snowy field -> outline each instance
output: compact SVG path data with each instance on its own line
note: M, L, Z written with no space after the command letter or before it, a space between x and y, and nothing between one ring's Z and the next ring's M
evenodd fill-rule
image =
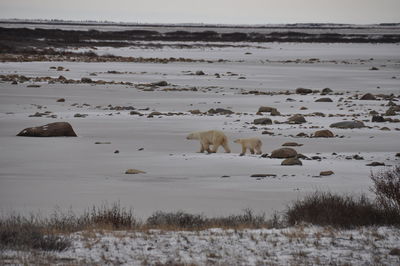
M158 210L169 211L182 210L214 216L238 213L246 207L270 215L275 211L281 211L292 201L316 190L355 194L369 193L370 173L385 168L365 166L375 161L393 165L399 162L400 142L400 123L372 123L369 111L374 110L381 114L388 110L388 100L358 100L365 93L395 95L393 102L399 104L400 84L400 46L396 44L275 44L249 45L245 47L210 47L179 49L169 46L160 49L100 47L93 52L101 54L166 58L175 57L215 60L212 64L207 62L146 63L27 62L23 63L0 63L0 75L20 74L29 77L63 77L76 80L86 77L96 80L133 82L132 86L123 85L71 84L36 82L41 87L27 87L32 81L12 85L8 82L0 82L0 209L3 214L12 211L25 213L36 212L50 213L57 207L79 212L91 206L120 201L121 205L134 208L135 216L146 217ZM258 155L239 156L240 146L232 140L246 137L259 137L263 142L263 153L270 153L286 142L296 142L304 145L293 148L308 157L319 156L321 160L302 160L303 166L281 166L281 159L262 158ZM232 153L200 154L198 141L185 140L189 132L210 129L223 130L228 137ZM21 129L60 121L70 122L78 138L32 138L15 136ZM253 127L253 119L267 117L284 123L292 114L304 114L308 123L298 125L277 123ZM353 119L362 120L367 127L360 129L330 129L330 123ZM163 91L164 87L146 91L139 84L163 81L169 82L168 89L196 88L197 91ZM329 129L335 134L336 138L295 138L299 132L310 134L320 129ZM210 108L225 108L236 112L231 115L195 115L187 111L197 109L206 113ZM321 91L328 86L333 92L329 95L322 96L318 93L305 95L293 94L298 86ZM256 115L259 106L276 107L282 116ZM130 115L130 110L110 110L109 106L132 106L144 116ZM130 168L142 170L146 174L126 175L125 171ZM271 95L242 94L252 90L275 93ZM53 116L29 117L37 112L50 111ZM153 111L182 114L146 116ZM274 174L276 177L252 178L251 174ZM314 102L320 97L330 97L334 102ZM332 170L335 175L320 177L319 172ZM52 66L62 66L70 71L56 71ZM315 112L323 112L326 116L306 116ZM348 159L355 155L362 156L363 160ZM261 135L264 130L270 131L275 135ZM201 69L206 75L192 75ZM76 113L88 115L85 117L74 117ZM65 102L56 102L60 98L65 98ZM228 62L216 62L220 58ZM110 144L94 144L103 141ZM398 114L391 119L400 119Z

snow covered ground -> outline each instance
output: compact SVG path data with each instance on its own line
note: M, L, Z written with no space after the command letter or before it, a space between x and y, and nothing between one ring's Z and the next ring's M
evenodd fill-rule
M0 75L18 74L30 77L61 76L76 80L87 77L97 80L149 83L164 80L170 84L168 88L195 88L199 91L143 91L134 86L81 84L39 83L40 87L27 87L28 83L12 84L0 81L0 208L3 213L11 211L49 213L57 206L63 209L71 208L78 212L91 206L118 201L124 206L133 207L136 215L146 217L157 210L170 211L181 210L215 216L237 213L246 208L269 214L284 209L286 205L307 193L317 190L327 190L344 193L369 193L369 173L384 167L371 168L365 165L376 160L392 166L400 161L394 154L400 152L400 123L371 123L371 109L383 114L388 108L385 100L363 101L356 99L367 91L376 94L400 94L400 46L396 44L272 44L265 47L180 49L168 47L162 49L128 48L100 48L94 52L127 56L226 59L230 62L200 63L107 63L49 62L0 63ZM263 140L263 153L270 153L286 142L294 141L304 145L295 149L308 157L320 156L322 160L303 160L303 166L281 166L281 159L261 158L255 155L239 156L240 148L232 139L252 136ZM184 139L190 131L221 129L229 136L232 153L198 154L199 142ZM14 136L25 127L38 126L57 121L70 121L78 138L25 138ZM283 123L292 114L326 113L326 117L306 116L307 123L300 125L277 124L253 127L252 123L260 106L275 106L283 115L269 118ZM338 137L326 139L292 137L301 132L310 133L345 119L351 120L354 114L369 127L361 129L331 129ZM294 91L298 86L321 90L329 86L333 91L333 95L254 95L241 93L251 90L274 92ZM203 112L216 107L233 109L234 115L191 115L188 110L198 109ZM130 115L128 110L108 110L110 106L135 106L145 116ZM168 112L183 112L183 115L146 117L151 111ZM51 111L56 118L28 116L43 111ZM125 170L136 167L147 174L126 175ZM275 178L250 178L251 174L276 174ZM319 97L330 97L334 102L323 103L313 102ZM321 178L319 172L332 169L334 175ZM365 160L347 160L345 156L361 155ZM71 71L55 71L51 66L63 66ZM266 128L276 134L272 136L260 134ZM189 75L199 70L205 71L205 76ZM74 117L75 113L88 114L85 118ZM320 62L310 63L309 58L319 58ZM283 62L300 58L300 62ZM66 102L55 102L59 98L65 98ZM388 127L391 131L382 131L381 127ZM112 74L107 71L118 71L123 73ZM112 144L94 144L100 141Z
M400 261L399 253L400 233L399 229L384 227L372 228L363 228L351 230L341 230L325 227L300 226L284 229L232 230L212 229L201 231L167 231L151 230L146 232L106 231L91 231L79 232L72 235L73 241L72 247L62 252L35 253L7 251L3 253L4 263L15 263L19 262L32 263L45 262L55 264L70 263L77 264L142 265L210 265L346 265L398 265Z

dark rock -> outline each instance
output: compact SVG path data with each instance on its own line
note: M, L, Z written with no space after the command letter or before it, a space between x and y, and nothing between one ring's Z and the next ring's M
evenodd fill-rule
M275 177L278 175L274 174L254 174L249 177L256 177L254 178L261 177L261 178L268 177Z
M334 92L329 88L324 88L321 93L321 95L325 95Z
M279 111L276 108L264 106L261 106L258 110L258 112L262 113L263 112L267 112L271 113L272 116L276 116L281 115Z
M370 93L368 93L364 95L359 99L362 100L376 100L376 97Z
M396 109L394 107L390 107L385 113L385 116L395 116L396 114Z
M353 156L353 159L358 160L363 160L365 159L361 156L357 154Z
M319 161L323 159L319 156L312 156L311 159L314 160L319 160Z
M292 116L288 119L289 124L290 123L298 124L305 123L306 123L306 121L303 115L299 114L296 114Z
M161 81L153 83L150 85L157 86L161 86L159 87L168 86L168 83L165 81Z
M111 144L111 142L105 142L97 141L99 142L97 142L93 143L98 145L99 144Z
M364 123L360 121L341 121L343 122L339 122L331 124L330 127L334 128L349 129L357 128L361 128L365 127Z
M234 114L234 112L228 109L219 108L213 109L213 108L209 110L208 109L208 113L213 114L218 114L225 115Z
M320 98L315 101L316 102L332 102L334 101L330 98Z
M321 137L326 138L330 138L334 137L334 134L329 130L318 130L320 131L316 131L313 135L313 137L317 137L315 138Z
M256 119L252 122L256 125L268 125L272 124L272 120L268 118L260 118Z
M65 99L63 98L59 98L61 99L57 99L57 102L65 102Z
M396 153L395 157L400 157L400 153Z
M138 174L142 173L145 174L146 172L140 170L134 169L129 169L125 171L125 174Z
M140 112L136 111L132 111L131 110L130 115L142 115Z
M88 114L84 114L76 113L74 116L74 117L79 118L86 118L84 117L88 116Z
M372 167L379 166L385 166L385 163L381 162L372 162L372 163L365 165L368 166L374 166Z
M373 122L385 122L385 121L384 117L378 115L374 115L371 120Z
M310 89L306 88L297 88L295 91L296 94L308 94L314 92Z
M334 174L334 172L330 170L326 171L324 171L320 172L320 176L329 176Z
M301 132L297 134L296 137L307 137L309 136L305 133L303 132Z
M380 69L376 67L371 67L369 70L375 71Z
M203 71L199 70L200 71L196 71L195 74L196 75L205 75L205 73Z
M394 256L400 256L400 248L394 248L390 250L389 255Z
M299 159L295 158L287 158L289 159L284 159L286 160L282 161L281 165L302 165L302 163Z
M119 150L115 150L114 153L114 154L118 154L119 152Z
M56 123L51 123L43 126L27 128L18 133L17 136L34 137L55 137L62 136L75 137L77 136L72 127L69 123L65 122L54 122Z
M287 142L281 145L284 146L303 146L303 144L299 144L295 142Z
M281 149L277 149L273 151L272 150L271 158L289 158L296 157L297 155L297 151L291 148L279 148Z
M82 83L92 83L93 82L92 79L86 77L82 77L81 80Z
M261 134L266 135L274 135L274 133L266 130L261 132L263 133Z

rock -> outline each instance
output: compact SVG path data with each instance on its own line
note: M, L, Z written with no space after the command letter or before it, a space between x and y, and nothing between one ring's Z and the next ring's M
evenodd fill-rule
M157 116L164 115L162 113L157 111L154 111L150 113L149 116Z
M305 160L309 160L311 159L306 156L302 154L297 154L296 158Z
M313 135L313 137L317 138L319 137L326 138L330 138L334 137L334 134L329 130L318 130L320 131L316 131Z
M389 255L394 256L400 256L400 248L394 248L390 250Z
M397 110L393 107L391 107L385 112L385 116L395 116L396 115L396 111L394 110Z
M320 161L323 159L319 156L312 156L311 158L312 160L316 160Z
M13 85L17 85L19 83L15 80L14 80L10 83Z
M42 87L40 85L36 84L31 84L26 86L29 88L37 88Z
M169 84L165 81L160 81L158 82L153 83L150 85L156 86L160 86L161 87L166 86Z
M279 148L281 149L277 149L273 151L272 150L271 158L289 158L296 157L297 155L297 151L291 148Z
M252 122L256 125L268 125L272 124L272 120L268 118L260 118L256 119Z
M369 70L375 71L380 69L376 67L371 67Z
M111 144L111 142L96 142L93 144Z
M330 98L326 97L327 98L320 98L315 101L316 102L332 102L334 101Z
M310 89L306 88L297 88L295 91L296 94L308 94L314 92Z
M273 109L270 113L271 116L280 116L281 114L277 109Z
M252 177L257 178L262 177L260 178L271 177L275 177L278 175L274 174L254 174L249 177Z
M272 107L265 106L261 106L260 108L259 106L258 112L263 113L261 112L266 112L273 113L271 112L278 113L279 113L280 116L280 114L277 110L276 108Z
M385 120L382 116L376 115L374 115L371 120L371 122L385 122Z
M379 166L385 166L385 163L381 162L372 162L372 163L365 165L368 166L374 166L372 167Z
M302 163L299 159L295 158L288 158L281 162L281 165L302 165Z
M119 150L115 150L114 153L114 154L118 154L119 152Z
M320 176L329 176L334 174L334 172L330 170L326 171L324 171L320 172Z
M303 115L299 114L296 114L292 116L288 119L289 124L290 123L297 124L306 123L306 121Z
M201 111L198 109L194 109L196 110L190 110L188 111L189 113L197 115L197 114L201 114Z
M303 132L301 132L297 134L296 137L307 137L309 136L305 133Z
M220 108L213 109L213 108L209 110L208 109L208 113L213 114L218 114L225 115L234 114L234 112L228 109Z
M368 93L364 95L359 99L362 100L376 100L376 97L370 93Z
M205 73L203 71L199 70L200 71L196 71L195 74L196 75L205 75Z
M321 93L321 95L325 95L334 92L329 88L324 88Z
M125 171L125 174L138 174L142 173L145 174L146 172L140 170L134 169L129 169Z
M65 99L63 98L59 98L61 99L57 99L57 102L65 102Z
M364 123L360 121L341 121L343 122L339 122L331 124L330 127L334 128L349 129L357 128L361 128L365 127Z
M26 128L19 133L18 132L17 136L34 137L55 137L62 136L73 137L77 137L77 136L72 127L69 123L65 122L54 122L56 123L52 123L37 127Z
M357 154L353 156L353 159L358 160L363 160L365 159L361 156Z
M86 77L82 77L81 80L82 83L92 83L93 82L92 79Z
M261 132L263 133L261 134L266 135L274 135L274 133L266 130Z
M387 127L383 127L379 130L386 131L390 131L390 128Z
M281 145L284 146L303 146L303 144L299 144L295 142L287 142Z
M137 111L132 111L131 110L130 115L137 115L141 116L143 114Z
M400 153L396 153L395 157L400 157Z
M76 113L74 116L74 117L79 118L86 118L84 117L88 116L88 114L84 114Z

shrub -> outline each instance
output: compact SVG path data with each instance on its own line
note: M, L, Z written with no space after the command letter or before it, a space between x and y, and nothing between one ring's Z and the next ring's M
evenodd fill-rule
M373 182L373 187L371 187L371 190L376 196L377 203L386 209L393 209L400 213L400 165L398 165L386 170L376 173L371 173L371 178Z
M198 215L190 214L180 211L176 212L167 212L157 211L148 218L145 224L150 227L170 229L184 229L189 230L204 228L207 222L206 218L202 215Z
M400 225L400 220L399 213L386 209L379 208L376 204L364 195L356 197L345 195L338 195L327 192L315 192L302 200L294 202L286 211L286 220L289 225L294 225L302 222L325 226L332 226L346 228L350 228L358 226L381 225Z

